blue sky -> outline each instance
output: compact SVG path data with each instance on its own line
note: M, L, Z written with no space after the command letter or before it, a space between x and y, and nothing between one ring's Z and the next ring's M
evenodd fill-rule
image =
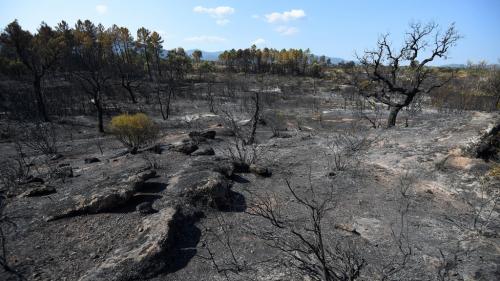
M128 27L134 35L136 29L142 26L159 32L165 40L165 48L183 47L187 49L199 48L208 51L247 47L256 42L259 47L288 48L310 48L313 53L349 59L354 59L355 50L359 52L373 47L379 35L387 32L391 33L394 45L401 41L402 36L410 21L434 21L444 28L454 21L463 38L451 51L449 61L437 63L464 63L468 60L485 60L495 64L500 57L500 0L422 0L418 1L360 0L343 1L329 0L316 1L280 0L162 0L136 0L132 1L120 0L77 1L49 0L11 0L0 1L0 26L4 26L16 18L23 27L34 31L42 20L53 26L63 19L72 25L79 19L89 19L103 24L107 27L114 24Z

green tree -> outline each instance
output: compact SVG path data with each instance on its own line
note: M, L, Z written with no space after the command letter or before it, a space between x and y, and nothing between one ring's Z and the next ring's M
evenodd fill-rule
M192 54L193 59L195 63L195 64L199 64L201 60L202 56L202 51L198 50L194 50Z
M160 76L162 75L161 70L160 64L161 60L161 54L163 50L163 46L162 45L164 41L161 37L157 32L153 32L150 37L149 43L149 47L153 55L155 67L158 74Z
M144 57L148 74L148 75L151 81L152 77L150 65L151 60L150 56L151 56L149 49L150 43L150 38L151 32L147 29L143 27L142 27L137 30L137 47L139 48L141 52Z
M49 117L46 108L42 85L42 80L49 70L54 68L64 48L64 39L49 26L42 22L36 34L32 35L29 31L23 30L16 20L7 26L1 36L1 41L4 46L15 49L18 58L24 65L31 75L33 88L37 102L38 113L44 121L49 121Z
M104 102L103 97L105 93L105 88L107 81L111 78L110 69L109 69L113 54L112 48L113 42L112 37L104 28L100 23L97 27L88 20L83 22L79 20L75 26L74 31L75 45L74 54L77 61L77 70L75 74L78 78L84 90L89 96L97 111L98 125L99 132L104 132L103 119Z

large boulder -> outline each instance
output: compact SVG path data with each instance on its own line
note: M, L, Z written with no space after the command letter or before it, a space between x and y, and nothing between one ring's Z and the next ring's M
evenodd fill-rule
M180 142L174 143L171 145L171 149L175 151L183 153L189 155L198 149L198 146L194 143L191 141L182 141Z
M222 158L214 157L208 157L201 160L196 160L188 161L180 172L173 176L169 182L169 191L174 193L178 196L188 199L189 203L200 204L218 208L224 208L230 204L230 200L232 181L228 179L232 174L234 169L230 161Z
M97 267L90 270L80 277L79 281L110 281L137 280L154 276L165 267L168 259L165 258L175 241L173 241L174 223L176 212L173 208L166 208L145 218L142 223L136 230L137 239L116 250L101 264Z
M220 173L208 170L189 173L185 173L172 177L169 183L171 187L171 191L179 195L179 196L188 198L191 203L199 204L221 208L226 206L230 202L228 202L230 194L231 183L225 176Z

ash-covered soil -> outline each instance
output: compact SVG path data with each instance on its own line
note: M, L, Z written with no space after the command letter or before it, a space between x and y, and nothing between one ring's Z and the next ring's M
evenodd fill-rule
M156 152L146 150L134 155L129 154L112 136L97 136L86 117L69 118L59 125L64 138L60 145L61 158L51 160L42 155L32 155L33 171L43 177L46 167L70 167L72 174L55 179L43 178L44 183L30 183L8 193L3 214L13 222L4 228L8 264L22 277L29 280L311 280L295 270L289 258L257 234L274 230L266 220L251 211L260 197L272 198L298 226L307 224L307 215L296 204L287 187L285 179L304 197L312 196L307 186L311 184L318 190L334 188L335 205L322 224L326 234L335 241L352 240L366 261L366 268L357 280L378 280L376 269L400 254L393 233L400 233L401 179L411 178L411 190L407 193L410 202L404 225L412 251L406 266L389 280L439 280L439 267L446 264L450 270L446 280L498 280L500 276L500 210L490 199L498 195L499 178L488 174L498 162L476 158L474 153L484 134L500 121L498 114L471 112L448 116L428 109L412 120L409 127L400 126L390 129L371 129L369 124L355 119L349 110L329 110L325 107L320 121L314 113L298 109L285 115L285 130L281 137L273 137L268 125L260 124L257 133L260 165L271 171L271 176L239 171L228 158L227 147L232 139L217 114L192 114L187 117L196 119L196 126L175 119L164 123ZM333 136L347 132L360 135L369 140L369 146L345 169L335 170L331 144ZM189 155L184 144L194 142L199 150L212 147L216 155ZM187 133L194 131L216 131L215 138L191 139ZM26 196L26 191L49 186L56 190L46 195ZM1 143L1 155L13 155L13 143L8 139ZM15 274L0 271L1 280L18 280ZM494 193L482 193L485 183L493 187Z

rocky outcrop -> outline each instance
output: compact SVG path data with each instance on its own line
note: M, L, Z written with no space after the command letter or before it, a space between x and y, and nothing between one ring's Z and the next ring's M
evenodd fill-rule
M187 199L190 203L206 205L219 208L222 208L230 204L230 190L233 183L227 178L232 175L233 167L231 163L227 160L215 157L208 158L210 159L189 161L180 172L173 176L169 182L169 190L179 196Z
M489 130L481 137L480 141L475 149L475 156L482 159L487 160L498 160L500 157L500 122L494 126Z
M137 191L139 191L145 181L155 176L156 172L153 170L146 170L127 177L124 175L120 178L110 178L99 183L96 188L91 189L92 191L87 195L78 195L71 198L68 203L71 207L61 211L56 210L56 214L48 217L47 220L48 221L84 214L93 214L111 210L123 205L129 201Z
M52 186L44 185L40 186L38 186L28 190L22 193L19 197L35 197L49 195L55 193L56 193L56 189Z
M114 251L110 257L97 267L86 272L79 280L82 281L115 281L136 280L153 276L165 267L168 259L163 257L169 253L169 248L173 246L172 235L175 230L173 226L176 213L175 209L171 208L165 208L156 213L145 218L140 226L136 229L138 237L136 240Z

